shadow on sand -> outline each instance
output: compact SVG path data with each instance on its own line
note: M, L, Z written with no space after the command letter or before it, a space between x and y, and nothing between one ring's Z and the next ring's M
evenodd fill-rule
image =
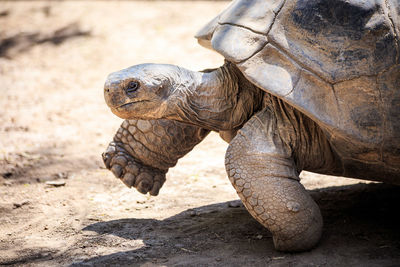
M32 47L46 43L50 43L54 45L59 45L70 39L80 37L86 37L91 35L91 32L86 30L81 30L78 23L75 22L55 30L52 34L46 35L40 32L24 33L19 33L13 36L0 40L0 57L4 57L10 59L17 54L29 51Z
M210 258L215 257L215 265L229 266L289 264L338 265L345 263L358 265L366 260L372 264L390 265L400 261L400 242L399 219L400 187L381 184L356 184L351 186L332 187L315 190L310 192L321 208L325 223L323 237L318 247L309 252L294 254L276 252L273 248L271 234L251 217L238 200L210 205L188 210L164 220L146 219L124 219L100 222L85 227L83 231L94 231L100 236L112 235L131 240L142 240L144 245L140 248L87 259L72 265L123 265L148 263L168 265L182 264L186 266L202 265L210 262Z
M104 167L100 161L101 157L83 157L78 154L65 156L64 152L67 148L68 144L60 142L57 147L49 145L36 147L22 152L14 153L9 153L6 158L0 159L0 177L10 185L12 184L39 183L51 180L63 179L68 177L68 173L73 172L78 169L83 169L89 171Z

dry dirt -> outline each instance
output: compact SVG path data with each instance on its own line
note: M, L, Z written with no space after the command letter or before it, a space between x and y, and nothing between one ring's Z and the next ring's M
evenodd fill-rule
M127 188L102 166L101 155L121 122L107 108L103 101L102 86L107 73L138 63L153 62L177 64L195 70L218 66L224 61L221 57L199 46L192 37L197 30L220 11L228 2L107 2L99 1L44 2L0 1L0 8L0 246L0 265L37 266L79 265L185 266L400 266L400 242L399 219L400 187L362 182L357 180L303 173L302 181L321 208L325 223L323 237L318 247L308 252L291 254L274 251L270 233L251 218L241 204L226 176L223 164L224 152L227 145L214 133L183 159L168 173L167 180L158 197L149 197ZM48 185L48 181L57 182L60 186Z

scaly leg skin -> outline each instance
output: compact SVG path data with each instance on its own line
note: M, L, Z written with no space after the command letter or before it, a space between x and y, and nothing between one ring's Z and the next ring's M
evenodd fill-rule
M272 233L275 249L282 251L303 251L311 249L320 239L322 228L322 217L318 206L300 183L297 170L292 155L291 146L284 142L279 135L278 126L283 127L272 111L267 109L260 112L251 118L231 141L226 154L225 163L228 175L239 196L251 215Z
M178 160L190 151L200 142L206 137L209 131L205 129L170 120L158 119L160 120L125 120L102 156L106 167L111 170L116 177L121 179L124 184L129 187L135 187L139 192L144 194L149 193L154 196L158 195L160 189L165 181L165 176L169 168L175 166Z

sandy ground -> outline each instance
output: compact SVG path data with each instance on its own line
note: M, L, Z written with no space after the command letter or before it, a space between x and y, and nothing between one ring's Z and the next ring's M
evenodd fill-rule
M220 56L199 46L192 37L197 30L217 14L228 2L105 2L101 1L45 2L2 2L0 6L0 241L0 265L37 266L79 265L186 266L400 266L400 243L399 218L400 188L381 184L371 184L357 180L302 173L302 181L320 206L325 222L323 237L318 247L308 252L291 254L274 251L270 233L251 218L240 202L226 176L223 164L224 152L227 146L216 134L212 134L168 172L166 183L157 197L146 196L127 188L103 167L101 155L121 122L104 104L102 86L108 73L137 63L152 62L177 64L195 70L218 66L224 61ZM48 185L49 181L58 182L60 186Z

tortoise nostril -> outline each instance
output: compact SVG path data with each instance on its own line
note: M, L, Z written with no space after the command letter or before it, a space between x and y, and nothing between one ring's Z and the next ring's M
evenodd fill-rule
M109 93L109 89L108 88L104 90L107 91L105 92Z

